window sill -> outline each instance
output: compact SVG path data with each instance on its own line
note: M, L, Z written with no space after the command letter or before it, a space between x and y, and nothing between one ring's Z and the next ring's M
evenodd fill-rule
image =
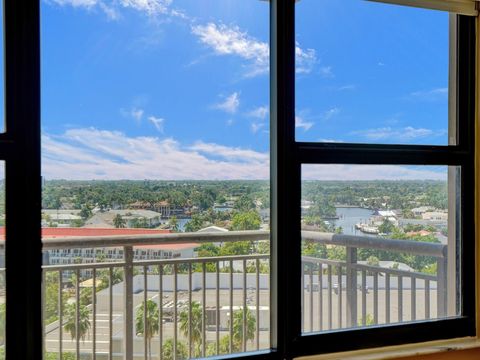
M458 350L466 350L476 348L480 348L480 339L475 337L468 337L459 339L434 341L425 343L386 347L372 349L344 352L329 354L316 355L296 358L298 360L379 360L396 359L413 356L434 354L448 352Z

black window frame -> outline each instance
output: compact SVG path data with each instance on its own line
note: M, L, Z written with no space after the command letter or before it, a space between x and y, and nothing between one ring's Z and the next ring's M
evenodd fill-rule
M3 0L3 6L5 97L5 132L0 135L0 160L5 161L5 189L6 229L5 254L6 294L6 322L5 353L6 359L39 359L42 352L42 314L41 291L42 287L41 216L40 130L40 24L39 1L31 0L18 1L14 0Z
M276 289L277 302L274 314L278 314L279 348L285 358L429 341L434 340L457 338L476 335L475 298L475 256L474 195L475 191L474 176L475 132L476 17L457 14L456 67L456 120L457 144L444 146L298 142L295 138L295 0L278 0L272 1L271 36L271 92L272 202L272 271L277 277ZM302 334L301 325L302 308L301 297L301 239L300 230L301 164L440 165L458 166L461 170L460 189L461 193L460 210L460 262L461 304L462 314L458 317L323 332Z
M457 15L457 95L458 145L451 146L305 143L295 141L295 0L270 0L271 72L270 88L271 106L271 302L271 350L227 356L233 358L241 357L273 359L289 359L300 356L475 335L475 261L474 196L468 195L474 193L474 130L476 91L475 82L476 60L476 17ZM386 326L301 335L301 296L300 291L301 265L300 212L301 164L316 164L321 163L444 165L456 165L462 168L461 186L462 196L461 257L462 317ZM42 283L41 221L40 120L40 0L4 0L5 76L5 114L6 131L0 135L0 160L5 161L6 205L6 244L5 253L6 275L6 360L21 359L36 360L40 358L43 340L41 295Z

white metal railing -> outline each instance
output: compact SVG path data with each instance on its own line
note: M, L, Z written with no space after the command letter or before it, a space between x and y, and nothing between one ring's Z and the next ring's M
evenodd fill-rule
M173 360L263 349L270 347L269 314L270 294L269 254L257 254L167 259L137 259L134 255L134 246L180 243L221 243L247 241L253 245L269 239L269 231L244 231L221 233L194 233L43 239L44 250L89 248L96 249L119 247L123 248L123 259L119 261L44 265L45 294L52 280L56 282L56 317L45 326L45 351L59 354L61 360L64 353L73 353L76 359L156 359ZM372 288L373 306L372 324L385 324L406 319L403 315L403 288L410 286L410 320L417 320L415 305L420 288L418 281L423 281L426 319L444 314L446 307L446 245L332 234L304 231L301 239L328 245L345 246L347 255L345 261L324 259L312 256L302 256L303 331L322 331L341 328L367 325L367 295ZM437 262L437 275L432 275L359 264L357 258L357 248L379 249L434 257ZM396 292L397 314L395 319L390 317L392 291ZM380 321L379 292L383 292L385 317ZM65 274L74 274L70 287L66 289ZM82 281L87 276L91 281L91 287L82 287ZM436 292L436 304L429 298L432 291Z

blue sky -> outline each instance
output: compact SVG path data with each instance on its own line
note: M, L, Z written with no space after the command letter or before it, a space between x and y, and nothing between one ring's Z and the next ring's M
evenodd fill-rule
M269 147L269 79L268 74L269 4L258 0L43 0L42 5L42 89L43 173L46 178L85 179L268 179ZM302 0L297 6L297 140L437 144L447 144L448 14L370 3L359 0ZM436 171L391 167L388 171L378 170L374 178L434 178L439 176ZM359 173L346 167L345 174L353 179ZM322 173L311 173L311 178L322 178Z

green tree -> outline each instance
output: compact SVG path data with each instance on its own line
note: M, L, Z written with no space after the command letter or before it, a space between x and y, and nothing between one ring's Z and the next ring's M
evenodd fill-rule
M218 256L220 252L220 248L214 244L212 243L203 243L200 247L196 249L198 257L209 257Z
M235 255L247 255L251 253L252 243L253 242L247 241L239 241L235 242L230 242L224 243L220 249L220 255L222 256Z
M169 225L171 230L176 233L177 232L179 232L179 226L177 217L175 215L171 217L169 221Z
M73 220L71 224L73 228L74 227L81 227L85 224L84 221L85 220L80 219L77 219Z
M115 228L125 228L126 226L126 222L119 213L114 217L113 221L113 225L114 223Z
M110 285L110 270L108 269L104 269L98 270L98 279L100 280L100 284L97 287L97 291L99 291L109 287L111 285L115 285L123 281L123 270L124 269L115 267L116 268L112 268L111 281L112 282ZM102 257L97 260L98 262L102 262L104 261L103 257Z
M86 306L92 304L93 300L92 294L93 290L93 288L91 287L85 287L80 290L80 304Z
M307 256L317 257L320 258L326 258L327 256L327 249L325 245L317 242L308 240L304 240L303 242L302 240L302 255Z
M383 223L380 225L378 229L380 233L388 234L392 233L395 229L395 227L393 223L387 219L384 219Z
M55 352L48 352L44 354L46 355L45 356L44 360L58 360L59 356L59 354ZM67 352L63 352L62 355L62 360L76 360L76 355L73 353Z
M131 221L131 226L134 228L149 228L150 226L146 218L142 217L138 218L136 218Z
M59 299L59 276L58 272L50 272L45 273L44 300L44 308L45 324L48 324L58 319ZM62 292L63 303L65 303L67 299L68 295Z
M84 207L83 205L80 211L80 215L83 220L87 220L89 218L93 215L91 207L89 205L85 205Z
M151 359L151 340L154 335L159 331L159 312L157 304L152 300L148 299L146 303L146 325L144 322L144 302L139 306L136 312L135 328L137 336L143 336L147 339L148 353L149 359Z
M403 218L410 219L415 219L416 217L414 213L409 209L404 209L402 212Z
M219 355L225 355L230 353L230 336L228 335L224 335L226 336L221 337L219 341L218 354ZM214 342L209 344L206 350L206 356L212 356L217 355L217 349L216 342Z
M244 336L243 331L243 308L235 311L234 310L233 319L232 348L230 348L230 335L225 335L220 339L218 349L218 355L222 355L239 352L243 351L243 340ZM256 320L251 311L247 307L246 312L246 330L245 342L251 340L253 341L255 337L256 325ZM217 354L217 348L216 343L210 343L206 350L206 356L212 356Z
M327 250L327 258L330 260L346 260L346 249L344 246L340 246L332 245Z
M202 335L202 317L204 322L206 319L206 314L203 314L203 310L200 303L192 300L191 307L191 326L189 320L189 311L185 310L180 313L180 330L187 339L190 335L192 350L195 357L201 357ZM189 332L191 327L191 334Z
M76 303L72 303L70 304L66 304L65 309L64 320L65 322L64 329L71 334L72 340L80 340L85 341L86 336L89 331L91 325L89 317L90 313L87 307L84 305L79 304L78 323L78 332L77 329L77 324Z
M174 344L173 339L167 339L164 343L162 349L163 360L173 360L174 358ZM176 347L176 352L175 350L177 360L186 360L188 357L188 349L185 343L182 341L177 340Z
M252 211L237 213L233 216L232 221L231 230L256 230L260 229L261 219L257 212L252 210Z
M202 218L198 214L194 214L190 220L190 221L187 222L185 226L185 232L195 232L203 228L204 222Z
M367 265L370 266L374 266L378 267L380 264L379 259L375 256L370 256L367 260Z
M255 205L250 195L241 195L236 201L234 205L234 208L239 211L244 212L248 212L251 210L255 209Z
M234 311L233 318L233 343L234 351L237 352L242 350L243 341L253 340L255 337L256 324L256 320L252 312L247 308L245 309L246 325L245 334L244 331L244 308Z

